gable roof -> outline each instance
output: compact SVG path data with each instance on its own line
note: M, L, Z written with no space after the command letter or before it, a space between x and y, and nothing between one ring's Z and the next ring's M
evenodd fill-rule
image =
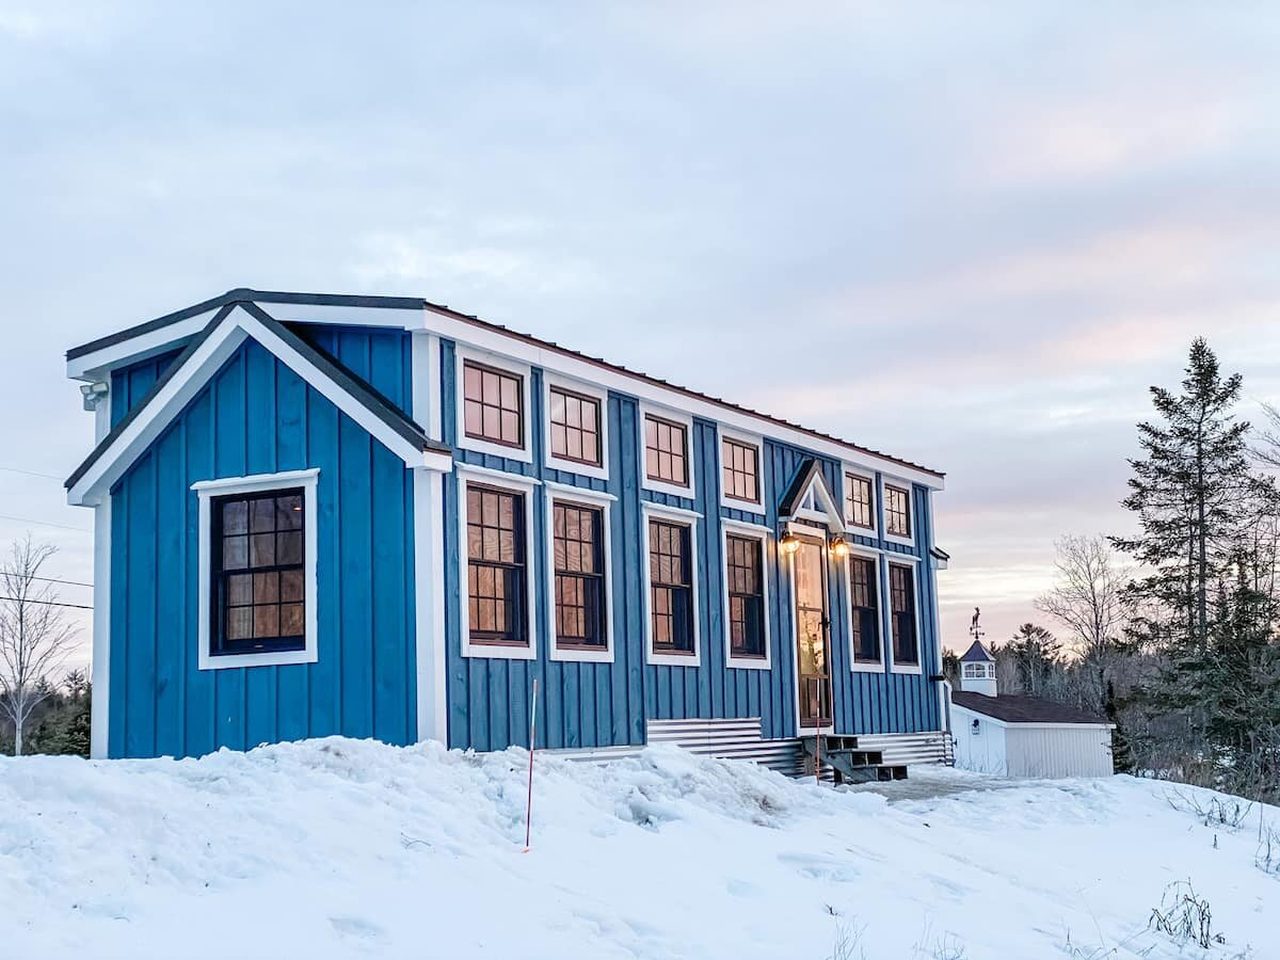
M1109 724L1107 719L1065 704L1030 697L1003 695L992 697L969 691L952 691L951 697L953 704L1009 724L1027 723L1082 724Z
M214 298L105 337L76 346L67 351L68 366L79 376L93 368L94 354L134 340L149 346L198 332L191 328L205 315L211 315L225 305L241 302L379 311L407 311L426 312L551 353L578 361L624 377L778 426L787 430L926 475L929 483L941 486L946 473L850 441L733 403L560 345L421 298L278 292L238 288Z
M975 662L994 662L994 658L980 641L975 640L960 659L960 663Z
M781 501L779 508L779 516L785 520L798 516L807 493L812 489L815 495L815 501L820 501L822 511L826 516L828 526L835 530L844 530L844 522L839 505L828 487L819 462L816 458L806 458Z
M236 301L222 305L136 406L111 430L65 482L71 504L90 502L121 475L247 339L253 339L405 461L406 465L448 470L452 455L450 448L427 437L422 427L361 379L250 302Z

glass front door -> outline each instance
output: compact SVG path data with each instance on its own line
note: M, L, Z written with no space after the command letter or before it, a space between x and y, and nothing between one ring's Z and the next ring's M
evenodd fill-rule
M828 639L829 625L825 571L825 542L801 538L797 549L793 555L797 630L797 673L800 721L801 727L816 728L829 727L832 722L830 661Z

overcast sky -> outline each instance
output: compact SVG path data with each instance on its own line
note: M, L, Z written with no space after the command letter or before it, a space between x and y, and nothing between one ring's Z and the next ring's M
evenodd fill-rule
M60 482L92 445L92 423L62 365L66 347L237 287L423 296L948 471L948 488L936 501L939 542L954 558L942 581L945 642L963 648L966 618L976 602L996 640L1033 615L1029 601L1049 583L1055 536L1124 529L1120 500L1148 384L1177 382L1191 337L1206 334L1228 368L1244 372L1249 406L1280 395L1280 16L1270 4L1011 4L597 3L339 4L333 3L89 4L0 0L0 541L28 531L59 546L58 575L90 580L90 512L64 506ZM89 603L89 590L67 586L67 601Z

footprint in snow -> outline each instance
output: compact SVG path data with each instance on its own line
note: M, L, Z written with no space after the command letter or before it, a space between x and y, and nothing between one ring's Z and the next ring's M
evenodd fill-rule
M331 924L335 931L345 937L366 941L383 940L386 936L386 931L378 925L364 918L339 916L329 918Z

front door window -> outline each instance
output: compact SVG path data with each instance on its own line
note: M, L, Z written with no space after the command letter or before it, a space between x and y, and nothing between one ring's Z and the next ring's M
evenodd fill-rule
M825 544L801 538L800 544L793 556L796 597L797 653L801 727L825 727L831 724L831 694L829 654L827 636L829 622L826 609Z

